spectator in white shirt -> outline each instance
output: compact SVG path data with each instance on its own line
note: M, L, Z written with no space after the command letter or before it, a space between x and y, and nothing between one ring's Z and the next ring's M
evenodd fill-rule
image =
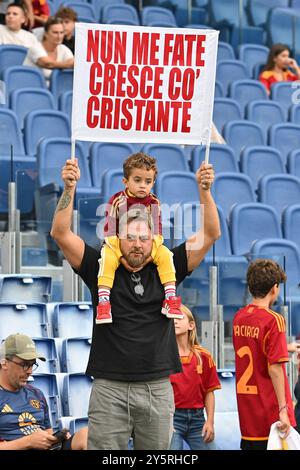
M28 48L37 45L38 42L35 36L30 32L23 30L22 27L26 21L26 14L24 8L20 5L15 3L11 3L7 8L5 16L5 25L0 25L0 45L5 45L9 44L20 45Z
M31 48L29 50L23 64L30 66L36 66L41 68L47 81L49 80L53 69L60 69L73 68L74 64L74 57L69 48L62 44L64 33L63 23L61 19L53 17L49 17L45 25L45 33L42 42Z

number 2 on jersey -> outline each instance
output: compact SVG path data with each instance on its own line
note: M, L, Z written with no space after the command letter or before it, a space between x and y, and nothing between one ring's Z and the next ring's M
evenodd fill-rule
M249 347L248 346L244 346L237 351L237 355L241 358L245 356L246 354L249 358L249 363L246 369L239 380L237 384L237 393L244 394L258 394L257 386L255 385L248 385L248 381L250 380L253 373L253 359L251 351Z

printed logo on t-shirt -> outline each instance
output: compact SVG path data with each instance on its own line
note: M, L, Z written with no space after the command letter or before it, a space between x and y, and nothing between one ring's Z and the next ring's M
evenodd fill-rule
M36 424L36 420L32 414L28 412L24 412L19 416L18 420L20 428L20 429L24 435L29 435L36 431L41 428L40 427L40 426Z
M30 403L33 408L40 409L40 401L36 400L30 400Z
M13 412L12 408L7 404L5 404L1 411L1 413L8 413Z

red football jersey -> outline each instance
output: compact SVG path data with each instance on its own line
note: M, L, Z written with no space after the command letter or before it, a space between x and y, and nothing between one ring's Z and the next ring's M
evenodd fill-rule
M250 304L238 311L233 319L233 343L235 352L237 401L241 433L244 440L268 440L271 424L279 420L279 410L278 403L271 379L268 372L268 366L277 363L283 363L289 361L285 332L285 320L281 315L269 309ZM288 412L291 425L296 426L290 390L284 364L282 364L285 383L286 402L288 406Z
M171 375L170 380L173 388L175 404L175 408L184 408L188 409L195 408L205 408L205 397L208 392L221 388L216 369L215 364L211 355L207 350L201 347L202 348L198 348L202 359L202 366L199 365L196 356L192 351L189 356L183 356L180 358L182 364L183 372Z

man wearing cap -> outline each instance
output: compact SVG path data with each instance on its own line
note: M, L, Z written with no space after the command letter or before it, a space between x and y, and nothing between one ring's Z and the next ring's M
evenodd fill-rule
M47 450L57 443L57 439L53 435L50 422L48 406L44 395L39 389L28 384L28 380L32 373L38 366L36 360L47 360L36 349L34 342L30 337L17 333L9 336L2 342L0 352L0 450L27 450L32 449ZM87 430L83 428L64 442L62 448L66 450L86 450Z

